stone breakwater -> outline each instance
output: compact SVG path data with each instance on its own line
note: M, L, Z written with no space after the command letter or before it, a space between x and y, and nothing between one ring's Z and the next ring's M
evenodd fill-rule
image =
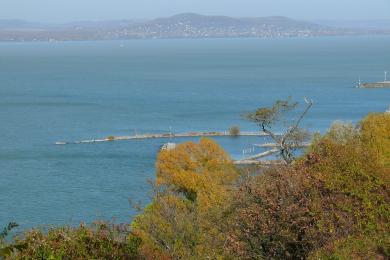
M390 88L390 81L386 81L384 82L368 83L363 83L358 86L361 88Z
M131 140L154 139L174 138L195 137L225 137L248 136L268 136L268 134L263 132L241 132L237 134L232 134L226 131L224 132L194 132L174 133L152 134L141 134L130 136L111 136L101 139L95 139L76 141L69 142L63 141L59 141L55 143L56 145L79 144L97 143L102 142L107 142Z

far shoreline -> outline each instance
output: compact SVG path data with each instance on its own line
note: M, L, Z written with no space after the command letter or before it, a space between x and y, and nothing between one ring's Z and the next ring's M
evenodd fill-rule
M318 39L329 39L352 38L390 38L390 33L388 34L375 34L353 35L328 35L308 36L304 37L300 36L293 36L289 37L285 36L277 37L183 37L161 38L140 38L118 39L98 39L90 40L84 39L76 40L78 39L68 40L28 40L24 41L16 40L15 41L11 40L7 41L3 40L0 40L0 44L30 44L34 43L41 44L47 44L70 43L93 43L114 42L123 43L127 42L150 41L185 41L190 40L192 41L197 40L201 41L216 40L284 40L288 39L295 40Z

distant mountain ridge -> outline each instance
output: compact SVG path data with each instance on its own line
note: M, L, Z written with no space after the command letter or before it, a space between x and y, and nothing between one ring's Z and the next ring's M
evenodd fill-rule
M33 23L22 20L16 19L0 19L0 30L4 30L21 29L27 29L32 28L37 29L42 27L44 26L37 24L39 23Z
M255 37L259 38L276 37L302 37L365 34L365 30L357 29L341 29L326 24L322 25L312 22L297 20L286 17L278 16L246 18L237 18L225 16L209 16L192 13L184 13L168 17L145 21L122 20L104 21L83 21L61 24L50 24L32 23L21 20L0 20L0 41L54 41L77 40L102 40L164 38L202 38L225 37ZM382 30L377 33L390 33L390 31ZM370 33L374 32L370 29Z
M279 16L262 17L248 18L236 18L225 16L209 16L201 15L193 13L185 13L166 18L162 18L156 19L149 23L156 24L162 23L169 24L179 23L180 22L193 25L202 26L220 26L224 27L239 26L246 26L250 27L262 25L277 26L291 27L310 28L317 28L324 27L310 22L300 21L285 17Z
M378 30L389 30L390 28L390 19L386 20L381 19L383 20L320 20L314 21L317 23L323 25L335 27L340 28L348 28Z
M271 25L306 26L313 26L318 27L319 25L314 24L310 22L304 21L300 21L296 20L286 17L280 16L258 17L253 17L235 18L227 16L207 16L194 13L184 13L165 18L159 18L154 20L153 22L169 21L170 23L175 22L181 22L198 23L206 25L224 25L222 26L231 25L229 26L238 25L252 25L267 24Z
M173 38L192 37L196 38L211 37L257 37L298 36L313 32L317 33L326 27L307 22L299 21L284 17L241 18L236 18L225 16L208 16L191 13L185 13L166 18L160 18L141 24L133 25L134 36L140 36L139 32L147 32L148 36L159 38Z

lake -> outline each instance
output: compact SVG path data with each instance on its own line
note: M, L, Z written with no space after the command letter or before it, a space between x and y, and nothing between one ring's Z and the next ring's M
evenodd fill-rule
M356 122L370 112L383 112L390 104L390 89L355 89L359 75L363 81L379 81L383 79L383 70L390 70L390 37L324 37L301 39L238 39L156 40L43 43L0 43L0 227L11 221L16 221L22 228L62 224L76 225L82 221L90 222L97 219L113 220L117 222L128 222L135 213L128 202L129 198L147 203L150 195L148 180L154 178L154 163L160 146L169 140L144 140L61 146L53 144L58 141L71 141L106 137L112 135L132 135L136 133L155 133L191 131L224 131L234 125L239 125L243 131L256 131L256 126L242 119L242 115L259 107L271 105L275 100L289 97L302 102L305 96L313 99L315 104L304 122L309 130L324 132L335 119ZM253 143L263 142L264 138L250 137L232 138L220 137L215 139L235 158L242 158L242 150L252 147ZM183 138L174 142L183 142L190 139Z

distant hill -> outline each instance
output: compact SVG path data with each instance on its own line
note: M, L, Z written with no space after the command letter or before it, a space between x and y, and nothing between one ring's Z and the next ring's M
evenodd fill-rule
M63 24L57 27L59 27L64 29L93 30L111 30L127 28L135 24L136 22L137 21L129 20L110 20L108 21L80 21Z
M225 37L255 37L259 38L276 37L308 37L317 36L350 35L372 33L390 34L390 28L388 31L384 30L349 29L341 28L324 23L320 24L306 21L302 21L279 16L252 18L236 18L225 16L208 16L191 13L184 13L165 18L160 18L147 21L118 20L110 21L84 21L62 24L46 24L32 23L20 20L0 20L0 41L53 41L80 40L104 40L127 39L170 38L202 38Z
M0 19L0 30L10 30L29 29L42 29L42 27L46 27L45 26L35 23L28 22L23 20L14 20Z
M290 18L279 16L264 17L250 18L234 18L226 16L209 16L201 15L193 13L185 13L166 18L162 18L156 19L150 22L150 24L176 24L181 23L194 26L213 27L247 27L270 26L287 28L314 29L318 29L323 26L318 25L311 22L301 21L295 20Z
M166 18L161 18L145 23L134 28L133 32L139 33L146 32L151 36L162 38L177 37L266 37L289 36L306 36L318 33L322 30L326 30L324 26L317 25L309 22L299 21L284 17L241 18L235 18L224 16L207 16L190 13L181 14Z
M322 25L335 27L342 28L356 29L377 30L390 30L390 19L388 20L320 20L314 21L317 23Z

